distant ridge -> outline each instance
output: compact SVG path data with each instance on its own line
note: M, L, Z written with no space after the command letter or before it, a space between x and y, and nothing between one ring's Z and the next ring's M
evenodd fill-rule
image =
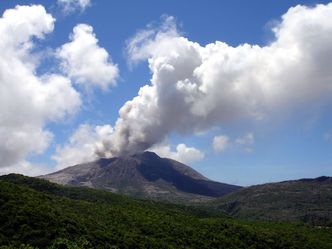
M248 187L236 192L225 196L212 203L218 209L236 217L261 220L294 221L299 221L315 225L332 226L332 177L322 176L313 179L307 178L296 180L292 180L274 183L270 183Z
M238 186L212 181L202 175L193 169L186 165L171 159L163 158L152 152L144 152L129 156L125 156L110 158L103 158L96 161L77 165L40 177L62 185L82 186L86 186L99 189L105 189L113 192L122 193L138 197L147 198L162 199L172 201L202 201L210 199L214 197L219 197L242 188Z

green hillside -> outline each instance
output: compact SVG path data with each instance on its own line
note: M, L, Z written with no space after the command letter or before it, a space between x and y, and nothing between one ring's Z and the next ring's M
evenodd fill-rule
M0 248L235 248L289 248L310 249L317 248L321 249L332 248L332 231L326 228L316 228L299 224L256 222L248 222L225 217L206 210L144 200L137 200L104 191L84 188L64 187L40 179L30 178L14 174L0 177L0 244Z
M304 179L259 185L246 188L223 197L213 203L212 206L233 216L240 218L260 220L294 221L303 222L317 226L327 226L332 227L332 177L320 177L315 179Z

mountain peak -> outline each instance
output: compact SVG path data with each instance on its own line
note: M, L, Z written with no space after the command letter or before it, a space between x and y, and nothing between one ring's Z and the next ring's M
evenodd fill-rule
M133 154L131 157L143 160L158 160L162 158L160 157L155 153L150 151L143 151L145 152L141 152Z
M144 156L155 157L160 158L155 152L147 151L143 151L145 152L135 153L134 156Z
M202 175L188 166L177 161L166 158L162 158L153 152L146 151L141 153L137 153L130 156L122 156L110 158L102 158L93 162L73 166L51 174L40 177L54 182L65 185L86 186L101 189L142 197L174 200L178 199L195 200L221 196L240 188L241 187L212 181Z

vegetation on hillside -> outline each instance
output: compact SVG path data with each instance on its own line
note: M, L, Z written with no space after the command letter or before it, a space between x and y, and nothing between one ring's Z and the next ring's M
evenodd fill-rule
M317 248L321 249L332 248L332 231L324 228L316 228L300 224L257 222L243 221L222 216L204 209L181 206L144 200L138 200L104 191L84 188L64 187L43 180L11 174L0 178L0 248L31 248L145 248L267 248Z
M304 179L293 181L289 181L252 186L230 194L213 202L210 206L236 217L255 220L269 220L299 222L304 222L316 226L323 226L332 227L332 177L320 177L315 179Z

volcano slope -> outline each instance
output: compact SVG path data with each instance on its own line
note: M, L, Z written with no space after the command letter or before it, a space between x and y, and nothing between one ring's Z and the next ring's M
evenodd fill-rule
M148 198L165 200L175 202L196 202L210 200L215 197L219 197L229 193L240 189L241 187L233 185L212 181L197 172L188 166L174 160L160 157L156 154L151 152L142 152L134 155L100 159L96 161L77 165L69 167L57 172L40 177L55 183L74 186L84 186L111 191L111 192L120 193L142 198Z

